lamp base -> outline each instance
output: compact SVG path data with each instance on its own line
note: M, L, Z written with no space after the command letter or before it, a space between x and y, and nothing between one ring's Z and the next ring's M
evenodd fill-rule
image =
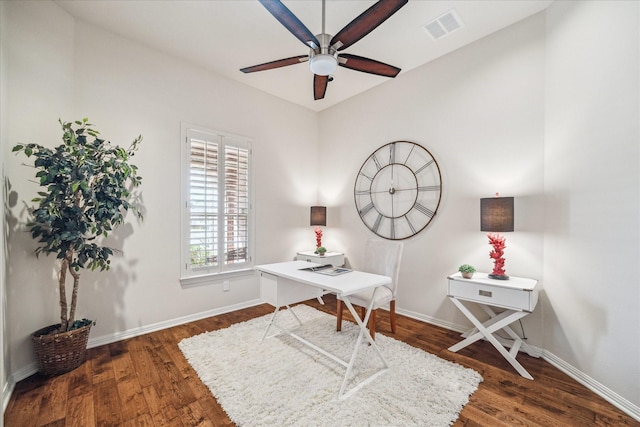
M488 277L492 279L499 280L509 280L509 276L507 275L502 275L488 274Z

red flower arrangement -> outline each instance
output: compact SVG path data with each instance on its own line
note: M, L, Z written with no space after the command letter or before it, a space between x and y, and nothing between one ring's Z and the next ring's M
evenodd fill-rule
M489 244L493 246L493 250L491 251L489 255L494 261L494 268L491 274L495 276L506 276L504 266L505 262L504 253L504 249L506 246L505 241L505 237L498 234L488 233Z
M322 246L321 239L322 241L322 231L320 227L316 226L314 230L316 235L316 249Z

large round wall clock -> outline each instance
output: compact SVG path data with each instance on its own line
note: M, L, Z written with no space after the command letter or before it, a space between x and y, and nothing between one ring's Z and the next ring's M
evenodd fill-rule
M395 141L380 147L365 160L357 175L354 188L355 205L362 222L376 235L389 240L400 240L410 238L426 228L435 216L440 203L442 187L440 168L430 152L419 144L407 141Z

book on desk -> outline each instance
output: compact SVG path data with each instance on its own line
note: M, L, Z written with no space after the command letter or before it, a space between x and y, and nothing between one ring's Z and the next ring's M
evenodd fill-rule
M303 268L300 270L304 270L331 276L334 276L350 272L351 270L346 268L340 267L335 267L331 264L323 265Z

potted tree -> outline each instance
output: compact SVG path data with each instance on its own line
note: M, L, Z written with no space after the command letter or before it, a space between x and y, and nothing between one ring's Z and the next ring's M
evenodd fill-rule
M17 144L12 152L22 152L28 157L35 157L36 178L42 189L32 201L37 205L30 210L31 217L27 225L33 238L37 240L36 256L54 254L60 263L58 279L60 312L60 323L35 331L32 336L40 373L47 375L57 375L74 369L84 362L89 334L93 321L87 319L75 320L81 268L108 270L113 249L103 245L101 240L124 221L126 213L130 209L142 220L141 212L131 201L134 197L131 190L142 183L136 166L130 163L130 159L138 148L143 137L138 136L127 150L98 137L99 131L93 130L87 118L80 121L60 123L63 131L62 144L53 149L36 144ZM71 275L73 282L70 305L67 303L66 275Z

